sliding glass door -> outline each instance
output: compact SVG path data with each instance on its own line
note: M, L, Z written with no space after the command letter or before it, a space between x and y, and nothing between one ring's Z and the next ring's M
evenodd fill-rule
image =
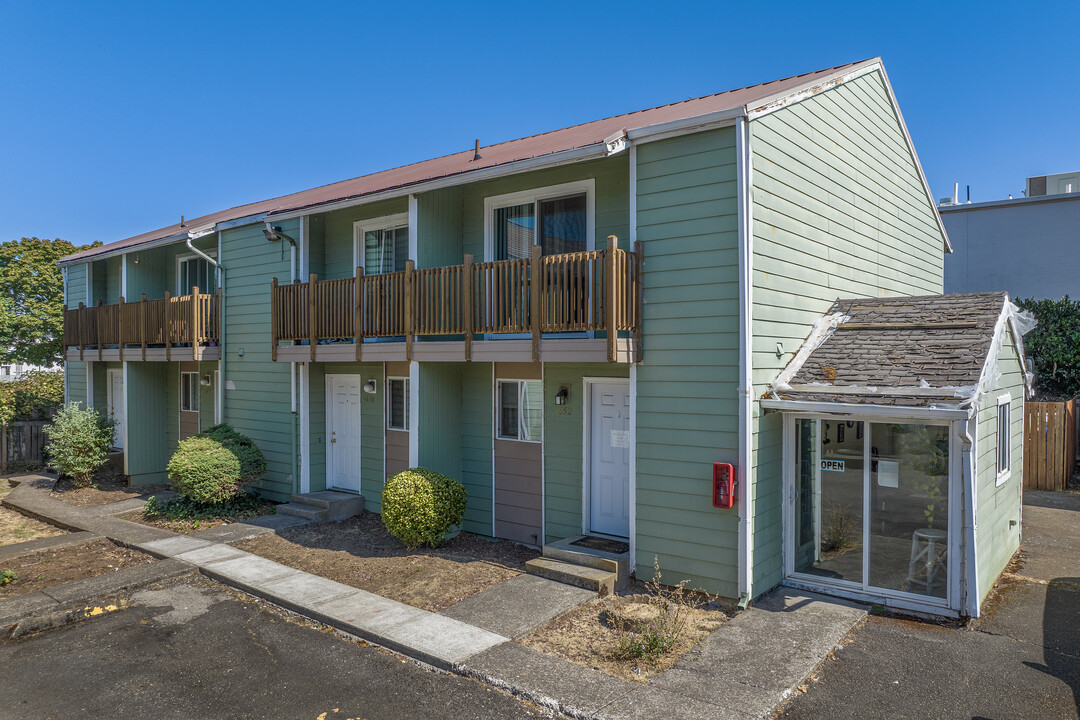
M947 425L797 418L793 421L793 472L789 473L788 574L797 580L852 590L911 595L942 600L947 597L949 564L949 434Z

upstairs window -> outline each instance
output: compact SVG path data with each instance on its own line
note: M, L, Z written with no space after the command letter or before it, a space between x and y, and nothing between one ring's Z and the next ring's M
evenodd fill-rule
M382 274L404 271L406 262L409 257L409 237L408 216L403 214L367 221L360 221L354 224L355 248L356 265L364 267L366 275Z
M485 199L486 255L488 260L505 260L524 259L530 257L533 245L540 245L542 255L560 254L587 251L593 244L593 182L589 180Z
M409 431L409 378L388 378L387 405L387 425L388 429Z
M189 255L178 258L177 287L177 296L190 295L194 287L198 287L201 293L214 293L216 282L214 268L204 259L193 255Z
M998 399L996 436L997 442L997 481L999 485L1007 480L1011 472L1011 448L1012 442L1011 419L1011 396L1007 395Z
M497 409L497 438L504 439L537 442L542 442L543 414L543 393L541 381L499 381L497 385L498 390Z

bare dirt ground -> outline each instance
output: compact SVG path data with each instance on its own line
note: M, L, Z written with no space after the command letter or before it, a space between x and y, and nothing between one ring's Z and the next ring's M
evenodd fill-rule
M153 558L148 555L116 544L104 538L86 543L30 553L5 560L0 570L12 570L18 577L13 581L0 587L0 600L22 595L76 580L107 574L121 569L151 562Z
M128 485L126 477L122 475L99 473L95 477L91 486L83 488L75 488L73 481L69 478L63 478L56 483L52 497L83 507L94 507L161 492L170 489L170 485L159 485L132 487Z
M655 660L620 658L617 653L621 631L609 626L607 614L619 595L596 599L578 607L532 633L518 640L521 644L544 653L629 681L645 682L674 665L677 660L695 648L713 631L731 617L718 603L706 604L702 607L682 607L679 612L685 613L686 622L684 632L669 651ZM640 593L647 588L642 583L633 583L628 593Z
M280 563L426 610L437 612L479 592L524 572L524 563L540 553L510 541L490 541L466 532L438 549L423 548L409 549L387 532L378 515L366 511L360 516L339 522L314 524L281 531L275 535L266 535L236 543L236 547Z

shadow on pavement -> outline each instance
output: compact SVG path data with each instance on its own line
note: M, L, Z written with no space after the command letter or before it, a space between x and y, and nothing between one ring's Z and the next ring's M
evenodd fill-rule
M1048 583L1043 618L1043 629L1044 645L1050 646L1052 641L1054 649L1047 647L1044 653L1044 665L1028 662L1024 664L1061 680L1071 688L1076 706L1080 710L1080 676L1077 659L1080 655L1080 623L1076 622L1080 614L1080 577L1054 578Z

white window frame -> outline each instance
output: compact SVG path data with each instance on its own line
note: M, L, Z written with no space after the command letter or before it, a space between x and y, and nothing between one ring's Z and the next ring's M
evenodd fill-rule
M411 395L410 378L403 376L389 376L386 380L386 429L401 432L409 432L411 424L410 399ZM392 383L396 381L401 381L404 385L404 418L405 422L404 427L396 427L391 424L392 392L391 393Z
M495 416L494 420L495 436L496 440L542 444L544 432L544 409L543 380L534 378L530 379L498 378L495 383ZM535 439L522 437L522 432L524 425L522 421L522 411L526 383L536 383L541 385L541 423L540 428L541 438ZM503 386L513 383L517 384L518 406L518 427L516 436L508 436L503 434L501 423L502 419L501 405Z
M537 188L518 192L486 197L484 201L484 249L485 261L494 261L494 233L493 214L496 209L508 206L525 204L531 202L535 205L535 217L539 217L538 202L557 198L585 193L586 197L586 251L595 249L595 227L596 223L595 202L595 179L591 179Z
M365 267L364 236L366 232L393 229L404 227L408 229L411 244L414 230L410 225L408 212L382 216L353 222L353 268Z
M1006 394L998 397L995 418L995 456L996 486L1001 486L1011 477L1013 432L1012 431L1012 417L1011 394ZM1002 444L1001 429L1001 420L1002 406L1006 407L1007 418L1006 427L1007 432L1004 445ZM1004 448L1006 465L1002 470L1002 452Z
M197 413L200 412L198 405L201 405L200 398L201 389L200 380L200 373L195 371L185 371L180 372L179 391L179 409L183 412L192 412ZM191 399L191 396L186 397L184 391L184 377L189 375L189 388L193 388L196 407L185 407L185 401Z
M176 256L176 267L175 282L176 296L179 297L185 294L181 287L181 268L184 262L195 260L206 260L195 253L184 253ZM207 293L212 294L216 289L217 285L220 281L220 273L216 273L216 269L211 264L208 271L215 274L215 288L204 288L200 287L200 293ZM217 250L205 250L204 253L208 256L216 260L217 256Z

